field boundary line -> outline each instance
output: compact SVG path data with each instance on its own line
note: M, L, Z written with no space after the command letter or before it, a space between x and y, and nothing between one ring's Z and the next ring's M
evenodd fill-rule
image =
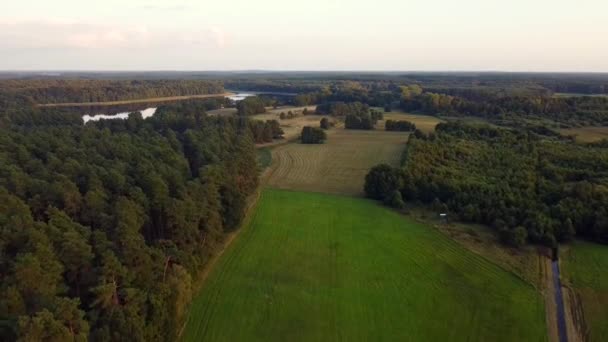
M223 93L205 94L191 95L175 96L163 97L147 98L128 100L105 101L93 102L77 102L55 103L37 104L36 107L75 107L98 106L105 106L120 105L142 103L157 102L174 101L205 98L222 97L234 95L234 93L227 92Z
M258 185L258 186L253 194L249 196L244 218L236 229L225 236L220 249L214 253L212 257L208 261L202 268L202 272L193 284L193 298L189 306L194 302L194 297L199 294L206 283L210 274L221 257L228 248L232 246L237 237L242 236L241 232L246 230L249 227L252 220L263 189L263 185ZM184 330L189 320L191 306L188 311L188 315L182 324L177 336L177 340L180 341Z
M537 291L542 292L542 290L535 284L526 279L522 276L518 274L514 271L498 263L486 256L468 247L463 243L452 237L444 231L440 229L438 225L424 220L419 218L414 217L397 211L399 213L407 217L411 217L413 220L431 227L437 231L441 234L445 236L450 240L454 242L462 248L482 258L506 272L511 274L517 278Z

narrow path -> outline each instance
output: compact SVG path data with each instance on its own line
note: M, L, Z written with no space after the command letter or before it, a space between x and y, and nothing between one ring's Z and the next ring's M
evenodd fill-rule
M567 331L563 297L560 276L559 262L557 259L552 261L552 275L554 291L554 296L557 307L556 313L557 317L557 322L559 341L562 342L568 342L568 336Z

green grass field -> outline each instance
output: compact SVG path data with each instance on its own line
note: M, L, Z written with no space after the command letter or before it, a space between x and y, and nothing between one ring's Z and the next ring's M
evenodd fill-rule
M185 341L359 341L405 340L420 341L546 341L544 305L541 296L528 284L477 255L470 252L432 228L416 223L397 213L368 200L331 195L268 189L264 191L250 225L229 248L215 266L202 291L194 300L183 337Z
M563 272L563 276L566 281L574 290L580 298L580 302L584 313L587 331L590 341L605 341L608 333L608 246L601 245L577 241L569 249L562 258Z

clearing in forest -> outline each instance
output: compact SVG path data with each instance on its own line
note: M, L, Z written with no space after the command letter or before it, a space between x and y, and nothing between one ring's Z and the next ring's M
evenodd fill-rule
M575 241L562 256L562 275L564 282L573 292L574 296L569 295L571 307L575 317L575 321L582 330L582 334L590 341L605 341L608 333L608 246L580 241ZM575 315L580 305L583 315Z
M298 143L285 145L277 147L272 151L272 164L267 175L267 184L273 187L284 189L354 195L362 195L365 176L370 168L380 163L386 163L394 166L398 166L408 138L408 133L400 132L388 132L377 130L368 131L358 130L347 130L340 128L335 128L328 131L328 138L325 144L307 145Z
M399 111L393 111L389 112L383 112L384 120L379 121L377 125L376 124L376 129L383 130L385 129L384 125L386 120L403 120L411 122L415 124L417 129L419 129L423 132L428 134L429 133L434 132L436 125L440 123L445 121L437 117L428 115L416 114L411 114ZM375 110L383 111L383 108L374 107Z
M185 341L378 341L385 340L436 341L546 341L546 332L543 299L534 288L519 278L466 249L439 232L369 200L331 195L268 189L264 191L252 221L216 264L200 294L194 300L183 337Z
M320 125L320 121L324 116L313 114L304 115L303 112L306 108L310 113L314 113L316 109L316 106L297 107L293 106L285 106L274 109L269 107L266 113L250 116L249 118L253 120L260 120L264 121L269 120L277 120L284 132L284 140L293 140L298 138L304 126L314 126L318 127ZM290 112L295 116L291 118L280 119L280 113L285 113L286 116ZM268 144L263 145L274 145L284 142L280 140L275 140L275 142Z

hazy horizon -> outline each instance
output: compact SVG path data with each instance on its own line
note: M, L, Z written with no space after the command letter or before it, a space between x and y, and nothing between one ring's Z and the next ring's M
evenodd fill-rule
M308 71L433 72L608 72L608 46L599 39L608 35L608 3L600 0L585 0L577 2L540 0L534 1L515 0L510 2L471 0L398 1L394 0L364 1L319 0L291 3L276 0L217 2L204 4L193 0L109 1L93 3L65 0L53 1L25 0L4 5L0 20L0 70L9 71L235 71Z

